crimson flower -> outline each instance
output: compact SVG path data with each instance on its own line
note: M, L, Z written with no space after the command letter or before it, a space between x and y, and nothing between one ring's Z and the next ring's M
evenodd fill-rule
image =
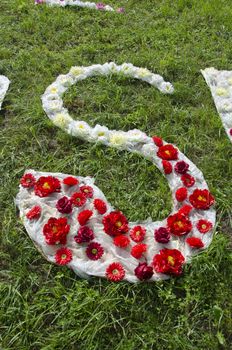
M106 213L107 209L106 203L103 200L99 199L95 199L93 203L94 203L94 207L98 212L98 213L102 215Z
M155 240L159 243L165 244L169 242L170 240L170 232L164 227L160 227L159 229L155 230Z
M102 256L104 252L104 250L102 246L98 243L97 242L93 242L89 244L86 250L86 254L90 260L99 260Z
M130 236L132 240L136 242L140 242L144 240L146 232L146 229L141 226L138 225L138 226L133 227L130 231Z
M20 181L20 184L25 188L30 188L34 187L35 183L36 183L36 179L35 178L31 173L26 173L28 174L24 174Z
M204 210L206 210L210 208L210 206L214 204L215 200L213 196L211 194L207 189L195 189L193 193L189 196L189 200L193 207L197 209Z
M204 246L204 245L201 239L196 237L190 237L186 239L186 243L192 248L203 248Z
M26 215L27 219L31 220L35 220L39 218L41 215L41 207L36 205L37 206L32 207L27 213Z
M164 160L174 160L178 159L178 150L174 146L170 144L167 144L160 147L159 148L157 154L157 156Z
M80 190L86 197L87 198L92 198L93 196L93 188L90 186L82 186L81 185Z
M188 233L192 230L192 224L191 222L187 216L183 214L178 212L178 213L172 215L168 217L167 222L168 228L169 230L173 235L180 236L184 235Z
M70 199L69 199L65 196L61 198L57 201L56 206L57 210L61 213L66 214L68 214L72 212L72 203Z
M77 219L79 223L81 226L85 225L93 214L94 213L90 210L85 210L81 211L78 215Z
M51 217L48 221L44 226L43 229L43 233L45 237L46 241L46 243L50 245L59 244L66 244L66 237L69 232L70 228L70 226L67 222L67 218L58 218Z
M130 243L130 239L126 236L122 234L123 235L116 236L113 241L114 245L120 248L126 248Z
M212 229L213 225L212 223L206 220L202 219L201 219L197 222L196 226L199 231L200 232L204 234L208 232Z
M43 176L39 178L35 184L34 189L35 194L40 197L46 197L53 193L58 192L60 192L61 188L61 186L60 181L56 178L52 176Z
M195 178L189 174L184 174L181 176L181 180L184 186L190 188L188 187L192 187L195 183Z
M160 147L163 146L163 141L160 137L156 136L153 136L152 139L156 146Z
M86 197L83 193L79 192L75 192L71 197L71 201L74 206L79 207L83 206L86 202Z
M142 281L150 279L153 275L153 270L152 266L147 266L149 265L145 262L141 263L139 263L139 265L135 268L134 272L137 278Z
M70 249L63 247L56 251L55 258L56 263L60 265L67 265L70 261L71 263L72 257L72 251Z
M180 174L184 174L188 171L189 167L189 163L188 165L185 161L180 161L176 163L174 169L176 173Z
M185 263L185 259L184 257L179 250L175 249L165 249L167 248L160 250L159 254L156 254L153 259L153 265L156 272L161 273L173 275L179 276L182 272L182 268L184 261Z
M185 214L183 215L188 216L192 210L194 208L190 205L186 205L188 204L184 205L179 209L178 213L181 214Z
M109 215L104 216L102 222L104 226L104 231L109 235L114 237L122 234L128 232L129 228L128 227L128 221L126 217L119 211L113 211L108 214Z
M77 232L77 234L74 238L75 242L79 244L85 243L89 242L94 239L94 233L92 229L86 226L81 226Z
M106 276L108 280L115 282L121 281L124 277L125 275L125 271L122 265L119 263L114 262L109 265L106 270Z
M66 186L71 186L78 185L79 182L75 177L69 176L67 177L63 180L63 184L68 185Z

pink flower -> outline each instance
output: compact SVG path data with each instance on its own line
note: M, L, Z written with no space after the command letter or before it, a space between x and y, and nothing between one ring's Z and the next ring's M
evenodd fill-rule
M121 7L117 9L117 12L120 13L124 13L125 12L125 8L123 7Z
M105 5L102 3L97 3L96 6L98 10L104 10L105 9Z

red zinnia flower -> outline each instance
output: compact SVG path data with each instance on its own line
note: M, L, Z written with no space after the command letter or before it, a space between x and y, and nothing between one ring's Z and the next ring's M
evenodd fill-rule
M154 136L153 135L152 139L156 146L160 147L163 146L163 141L160 137Z
M107 267L106 272L106 277L111 281L116 282L120 281L124 278L125 274L125 271L122 265L119 263L114 262Z
M160 147L159 148L158 153L157 151L157 156L161 158L161 159L168 160L174 160L178 159L178 151L174 146L170 144L167 144Z
M69 249L64 247L59 249L56 252L55 259L57 264L61 265L65 265L69 263L72 259L72 251Z
M90 241L94 239L94 233L92 229L86 226L81 226L78 231L76 236L74 238L75 242L79 244L84 243L90 242Z
M128 221L126 217L119 211L113 211L104 217L103 218L102 222L104 226L104 230L108 235L113 236L117 236L122 234L128 232Z
M188 165L185 161L180 161L176 163L174 169L176 173L180 174L184 174L188 171L189 167L189 163Z
M167 175L171 173L172 173L172 165L169 161L165 160L162 160L163 170L164 168L164 173Z
M31 220L38 219L40 217L41 213L41 207L39 206L35 206L31 208L30 211L28 211L26 215L27 219Z
M134 272L136 276L139 280L146 280L150 279L153 275L153 269L150 265L149 267L146 262L142 262L144 263L139 263L139 265L135 268Z
M181 214L185 214L183 215L188 216L193 208L191 205L186 205L188 204L184 205L179 209L178 213Z
M197 222L196 226L199 231L200 232L204 234L208 232L212 229L213 225L212 223L206 220L202 219L201 219Z
M35 178L31 173L28 173L24 175L23 176L20 181L20 184L25 188L29 188L34 187L35 183L36 183L36 179Z
M158 253L160 254L155 255L153 259L153 265L156 272L161 273L173 275L180 275L182 272L182 268L183 264L185 261L184 257L179 250L175 249L163 249Z
M60 181L56 178L52 176L46 176L48 177L43 176L39 178L35 184L34 191L37 196L42 197L46 197L55 192L60 192L61 188Z
M99 260L102 256L104 252L104 250L102 246L98 243L97 242L93 242L89 244L86 250L86 254L90 260Z
M188 193L186 188L184 187L180 187L182 188L177 189L175 194L175 198L176 196L177 201L181 202L185 200L186 200Z
M80 207L84 205L86 202L86 197L83 193L79 192L75 192L71 197L71 202L72 202L74 206Z
M67 176L69 177L66 177L63 181L64 184L68 186L73 186L78 184L79 182L77 179L71 176Z
M140 242L144 240L146 232L146 229L140 226L136 226L132 228L130 232L130 236L132 240L136 242Z
M140 243L132 247L131 252L131 254L134 258L139 259L140 259L147 250L147 245L142 243Z
M107 207L104 201L100 199L95 199L93 203L94 203L94 207L98 212L98 213L102 215L105 214L106 210L107 212Z
M130 240L127 236L123 235L118 235L120 236L116 236L113 241L114 245L120 248L125 248L130 244Z
M206 210L210 208L210 206L214 204L215 201L213 196L211 194L207 189L201 190L203 189L195 189L193 193L189 196L189 200L191 204L192 204L194 208L202 210Z
M82 186L81 185L80 190L87 198L92 198L93 196L93 188L90 186Z
M77 219L79 223L81 226L85 225L92 215L94 213L90 210L83 210L83 211L79 213Z
M184 235L188 233L192 230L192 224L188 217L187 216L183 214L178 212L178 213L172 215L168 217L167 222L168 228L173 235L180 236Z
M189 174L184 174L181 176L181 180L184 186L188 187L192 187L195 183L195 178Z
M203 248L204 246L204 245L201 239L196 237L190 237L186 239L186 243L192 248Z
M56 218L52 217L48 220L47 224L44 225L43 229L43 233L45 237L46 241L46 243L50 245L57 244L66 244L66 237L69 232L70 228L70 226L67 222L67 218Z

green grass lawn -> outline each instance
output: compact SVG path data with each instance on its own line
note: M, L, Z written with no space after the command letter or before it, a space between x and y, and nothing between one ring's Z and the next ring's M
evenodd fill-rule
M33 0L0 0L0 74L7 75L12 82L0 113L1 137L1 207L0 300L0 348L6 350L142 350L207 350L232 349L232 255L231 251L232 161L232 146L226 135L207 86L199 70L211 66L220 69L232 69L231 37L232 33L232 9L230 0L107 0L112 5L126 7L125 15L74 8L51 8L33 5ZM112 128L127 130L138 128L152 135L156 134L177 145L203 172L217 203L217 226L213 242L209 249L193 259L191 264L186 266L182 277L159 283L132 285L128 283L113 284L97 278L82 280L67 268L52 265L45 260L31 242L17 216L14 201L18 188L18 182L26 168L86 176L95 176L96 182L114 206L121 209L131 220L144 219L150 216L155 220L166 218L171 208L171 195L165 179L149 162L138 156L82 141L67 135L52 124L43 112L40 99L45 89L59 74L67 73L72 65L89 65L109 61L130 62L137 66L146 67L174 84L176 90L173 96L164 96L156 89L143 82L117 77L87 79L68 91L65 102L74 118L82 118L92 125L100 123Z

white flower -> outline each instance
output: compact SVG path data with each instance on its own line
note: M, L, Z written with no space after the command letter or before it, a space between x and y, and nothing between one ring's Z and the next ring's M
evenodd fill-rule
M167 94L172 94L174 91L174 89L171 83L167 82L162 82L164 83L161 83L159 87L158 87L161 92Z
M68 131L71 135L79 137L85 137L89 135L91 135L91 127L86 122L82 121L74 121L73 119L72 123L70 123L69 127L69 131Z
M97 124L92 130L91 135L94 140L99 140L97 141L106 142L108 140L109 134L109 129L107 127L103 126Z
M147 142L149 139L145 133L137 129L133 129L135 130L131 130L127 132L127 136L129 141L134 142Z
M74 75L72 76L77 77L83 74L85 71L84 67L75 66L71 67L71 68L69 72L69 74Z
M112 132L112 134L110 136L109 140L109 144L114 147L119 147L123 145L127 142L127 138L125 134L126 133L120 132Z
M140 78L147 78L152 76L152 73L146 68L139 68L136 73L136 75Z
M57 126L63 129L67 129L70 123L71 123L73 119L67 114L61 113L57 113L52 119L53 123Z

